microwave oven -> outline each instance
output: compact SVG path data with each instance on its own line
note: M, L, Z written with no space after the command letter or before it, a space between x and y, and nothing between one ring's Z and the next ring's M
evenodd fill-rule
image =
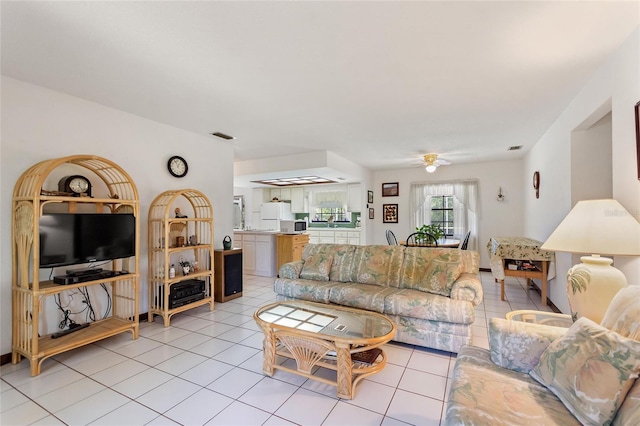
M280 232L287 234L291 234L304 233L307 229L307 222L302 220L280 220Z

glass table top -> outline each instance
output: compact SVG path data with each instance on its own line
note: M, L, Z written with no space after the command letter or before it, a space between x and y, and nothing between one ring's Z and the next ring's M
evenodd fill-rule
M336 337L372 338L385 336L392 331L394 327L391 321L382 315L362 310L303 301L285 301L263 307L256 312L256 316L262 321L285 327Z

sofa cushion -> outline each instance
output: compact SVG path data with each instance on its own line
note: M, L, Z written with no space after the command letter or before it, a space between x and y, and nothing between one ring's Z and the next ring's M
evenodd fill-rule
M329 274L333 260L333 255L324 253L318 253L306 258L299 276L304 279L323 281L329 281Z
M343 284L330 281L305 280L301 279L293 279L279 278L275 280L274 286L274 290L277 295L281 295L287 298L299 299L318 302L321 303L329 303L329 292L332 286Z
M594 425L609 424L615 416L626 395L640 372L640 342L628 339L599 325L585 317L577 320L562 337L555 340L542 354L538 365L531 370L530 375L554 393L581 422Z
M385 304L385 298L390 294L398 290L392 288L366 284L350 283L332 287L329 293L329 299L330 303L373 311L383 313Z
M473 346L463 346L457 356L448 397L445 425L541 425L556 424L566 426L580 424L565 407L561 401L540 384L533 380L529 375L499 367L492 362L488 350Z
M304 262L308 257L319 253L326 254L331 254L333 257L329 278L332 281L349 282L351 279L353 257L356 246L354 245L340 244L307 244L303 250L302 259Z
M460 275L462 271L461 250L430 248L410 247L405 250L404 263L402 268L401 283L401 287L412 289L443 295L449 297L453 284Z
M474 322L475 318L475 311L472 303L467 301L456 300L441 296L416 290L400 289L386 297L384 314L403 316L439 321L466 324L470 324Z
M371 245L367 246L356 246L353 261L352 273L350 281L365 284L372 284L382 286L399 287L400 272L402 267L405 249L405 246Z

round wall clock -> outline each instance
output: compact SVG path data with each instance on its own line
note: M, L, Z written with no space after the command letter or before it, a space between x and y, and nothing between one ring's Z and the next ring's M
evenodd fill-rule
M172 156L168 161L168 169L171 175L179 178L183 177L187 174L188 170L188 165L185 159L179 156Z
M539 171L535 171L533 175L533 186L536 192L536 198L539 198L540 177L540 175Z
M61 178L58 184L58 190L62 192L70 193L74 196L92 196L91 192L92 188L91 183L86 177L79 175L72 175Z

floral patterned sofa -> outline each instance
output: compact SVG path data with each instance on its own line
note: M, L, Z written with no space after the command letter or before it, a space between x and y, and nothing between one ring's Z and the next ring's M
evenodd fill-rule
M458 353L449 393L445 421L445 425L522 425L526 424L545 425L640 425L640 382L637 378L640 371L640 285L626 287L614 297L600 325L582 317L569 328L554 327L495 318L490 320L489 337L490 350L467 345Z
M282 265L274 285L278 300L300 299L323 303L347 306L383 313L397 325L396 341L448 351L457 352L461 346L471 342L471 326L475 319L474 307L482 301L482 287L478 276L479 256L478 252L454 249L374 245L365 246L330 244L308 244L303 251L302 260Z

